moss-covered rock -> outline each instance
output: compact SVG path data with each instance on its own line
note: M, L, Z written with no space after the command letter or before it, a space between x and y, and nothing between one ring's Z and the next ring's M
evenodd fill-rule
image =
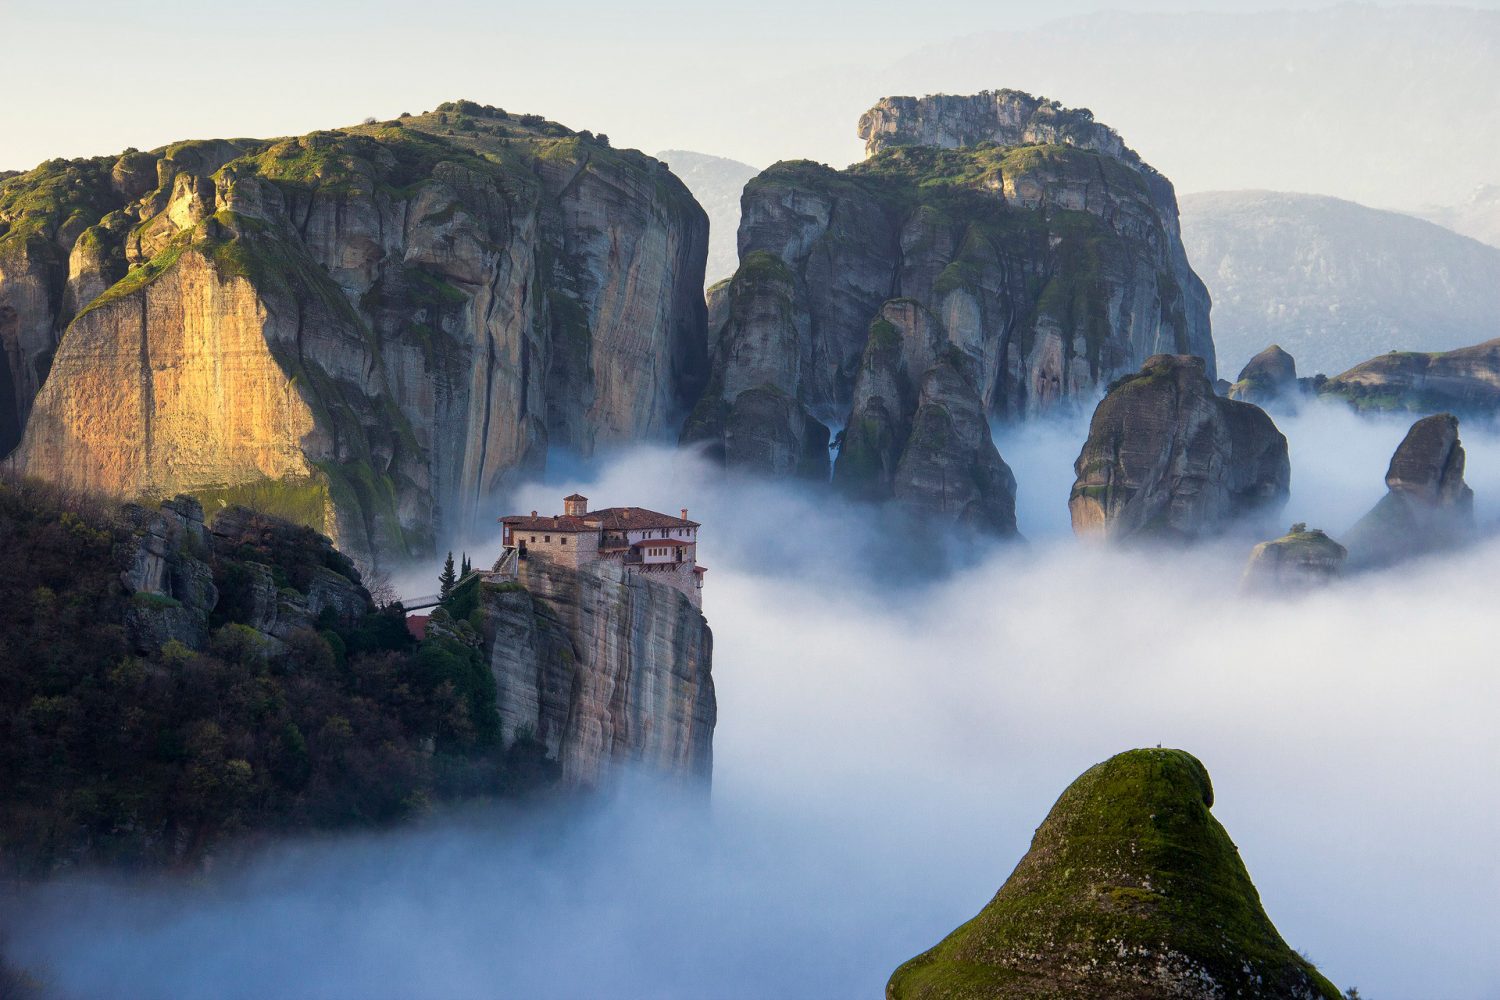
M702 274L708 221L685 187L658 161L587 132L469 102L451 102L428 113L283 139L188 141L145 153L50 163L0 182L0 453L15 449L18 468L53 481L128 497L160 497L188 491L212 502L262 502L329 534L367 563L430 554L435 536L473 527L492 492L543 463L549 446L589 453L600 445L671 432L701 393L707 370Z
M1338 1000L1339 991L1285 943L1266 914L1234 843L1210 811L1214 798L1209 775L1198 759L1181 750L1143 749L1120 754L1086 771L1063 793L1033 838L1031 847L991 903L936 946L897 968L887 987L888 1000L1040 1000L1221 1000L1232 997L1272 1000Z

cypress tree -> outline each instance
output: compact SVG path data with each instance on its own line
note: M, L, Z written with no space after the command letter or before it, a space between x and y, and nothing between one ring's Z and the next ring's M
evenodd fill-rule
M450 551L447 555L442 572L439 577L440 587L439 598L444 601L449 597L457 580L452 553Z

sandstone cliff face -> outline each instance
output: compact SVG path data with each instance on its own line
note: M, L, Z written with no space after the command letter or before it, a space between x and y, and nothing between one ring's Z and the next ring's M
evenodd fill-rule
M595 787L620 765L634 765L690 783L707 785L712 769L712 736L717 712L711 668L712 634L701 613L677 590L626 574L619 564L603 561L575 571L535 559L521 563L520 586L486 587L484 595L484 638L497 690L503 737L508 744L529 733L561 764L564 784Z
M1233 842L1210 810L1215 800L1208 773L1198 760L1182 750L1143 749L1120 754L1086 771L1065 790L1036 832L1029 850L993 899L975 916L934 947L898 968L887 985L887 1000L938 1000L1066 997L1087 1000L1221 1000L1227 996L1266 1000L1339 1000L1338 990L1286 944L1270 920Z
M983 418L1022 418L1089 395L1109 379L1161 351L1200 354L1213 366L1206 294L1182 254L1171 187L1101 126L1081 127L1087 116L1016 94L995 105L1017 110L1021 125L973 126L965 98L937 104L884 101L861 124L873 150L870 159L843 172L803 161L776 164L746 185L739 237L740 270L716 300L725 317L713 353L711 381L683 432L685 441L705 441L729 462L776 475L796 470L757 460L767 449L742 449L743 461L723 445L747 390L772 391L786 403L784 420L759 429L768 441L807 440L806 421L851 428L863 421L874 391L859 385L882 348L871 339L907 318L921 328L907 339L904 364L913 391L945 346L964 354ZM916 391L881 398L887 419L902 426L915 418ZM848 432L837 462L865 463L869 453L856 432ZM858 484L869 478L864 468L842 475L834 476ZM885 455L878 480L895 467Z
M1369 360L1327 381L1320 388L1320 393L1344 399L1357 409L1424 412L1443 411L1486 416L1500 412L1500 338L1470 347L1439 353L1392 352Z
M552 123L460 102L430 114L281 141L179 144L160 152L41 167L4 183L0 214L0 331L20 445L13 462L29 474L128 496L192 492L213 503L252 502L311 524L363 559L428 553L434 536L470 527L486 497L519 471L539 468L550 445L588 452L612 442L672 434L707 375L702 278L707 219L679 181L657 161Z
M1223 532L1237 522L1263 519L1277 513L1288 497L1290 472L1286 440L1265 413L1251 404L1216 397L1200 358L1162 355L1148 359L1140 372L1115 382L1093 415L1087 440L1075 464L1076 480L1068 500L1075 534L1113 541L1138 537L1193 539Z
M1474 537L1473 492L1464 480L1465 454L1458 436L1459 421L1447 412L1416 421L1393 455L1386 477L1388 494L1348 532L1351 567L1374 568L1457 546Z

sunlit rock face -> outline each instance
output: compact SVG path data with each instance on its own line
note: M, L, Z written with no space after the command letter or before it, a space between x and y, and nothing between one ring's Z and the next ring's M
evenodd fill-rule
M1373 568L1456 547L1474 539L1476 533L1473 511L1473 492L1464 479L1465 454L1458 435L1459 420L1446 412L1415 421L1393 455L1386 475L1387 495L1348 532L1351 567Z
M886 99L860 122L871 156L842 172L806 161L779 162L746 185L739 234L740 267L726 289L716 289L711 380L682 435L731 465L774 476L809 472L802 463L769 460L787 450L746 447L738 410L771 392L787 404L757 426L767 441L808 441L807 421L848 429L832 475L855 495L886 499L930 368L957 352L969 384L962 407L986 419L1026 418L1090 398L1109 380L1161 352L1196 354L1213 365L1207 295L1183 255L1172 186L1088 114L1007 90L968 98ZM961 443L939 462L971 469L974 458ZM899 380L888 374L894 342L900 341ZM735 426L738 448L726 445Z
M626 572L618 562L600 561L576 569L533 558L520 564L519 587L486 588L484 595L484 632L490 666L495 677L503 738L508 746L529 733L561 764L562 782L574 786L598 786L628 765L705 788L712 772L712 737L717 715L712 669L712 632L700 611L678 590Z
M548 446L588 453L610 443L673 435L707 375L702 285L707 219L682 184L659 161L543 120L458 101L429 114L284 140L187 143L113 159L54 161L4 182L0 198L0 437L19 442L14 463L28 474L126 496L196 493L213 514L217 503L246 502L324 530L364 561L430 553L434 538L476 524L491 492L542 463Z
M1208 773L1196 757L1177 749L1141 749L1120 754L1087 770L1065 790L1034 835L1031 847L993 899L973 918L932 948L896 969L887 986L887 1000L1014 1000L1064 997L1088 1000L1216 1000L1235 996L1257 1000L1338 1000L1338 990L1286 944L1269 919L1233 842L1210 810L1215 800Z
M1092 416L1088 437L1075 464L1076 479L1068 501L1074 530L1079 536L1114 541L1134 539L1191 540L1222 533L1237 525L1249 526L1276 514L1288 498L1290 470L1286 439L1259 407L1217 396L1199 357L1162 355L1148 359L1140 371L1115 382Z

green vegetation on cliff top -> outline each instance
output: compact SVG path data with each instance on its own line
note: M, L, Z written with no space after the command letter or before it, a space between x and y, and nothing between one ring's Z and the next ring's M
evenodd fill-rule
M1063 793L1035 835L1030 850L991 902L934 948L899 967L887 987L891 1000L1034 997L1120 998L1138 1000L1167 995L1338 999L1338 991L1284 942L1266 914L1234 843L1210 812L1214 797L1208 773L1197 759L1180 750L1145 749L1122 753L1088 770ZM1167 980L1194 984L1194 992L1170 992Z
M420 644L411 639L399 607L341 615L331 609L277 642L253 628L268 574L277 601L295 600L331 579L355 594L360 579L352 564L313 531L245 512L204 542L173 540L169 559L192 559L211 579L218 596L207 613L208 641L198 649L187 634L142 651L132 620L160 616L169 633L185 604L167 595L128 593L121 581L137 550L143 512L26 481L0 480L0 542L12 560L0 586L7 613L0 621L0 774L0 871L8 875L92 863L169 864L194 862L234 838L299 830L382 824L422 813L437 799L517 791L509 751L501 752L492 676L483 661L473 624L440 611L446 626Z

